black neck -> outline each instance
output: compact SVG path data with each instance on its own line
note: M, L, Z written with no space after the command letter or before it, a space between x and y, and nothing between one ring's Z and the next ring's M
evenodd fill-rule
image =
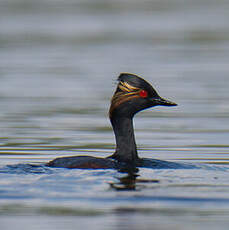
M111 116L110 120L115 134L116 142L116 151L111 157L121 162L124 162L134 164L138 158L137 150L135 140L133 125L133 119L128 117Z

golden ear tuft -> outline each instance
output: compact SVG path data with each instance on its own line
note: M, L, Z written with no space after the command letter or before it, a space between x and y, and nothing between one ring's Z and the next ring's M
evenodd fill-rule
M130 100L134 98L138 98L140 97L139 94L141 90L142 89L133 86L126 82L119 81L118 88L122 91L116 91L111 100L111 105L109 113L111 118L111 116L114 110L115 109L120 105L125 102Z
M124 92L131 92L139 90L139 88L133 86L126 82L123 82L121 81L118 86L120 90L122 90Z

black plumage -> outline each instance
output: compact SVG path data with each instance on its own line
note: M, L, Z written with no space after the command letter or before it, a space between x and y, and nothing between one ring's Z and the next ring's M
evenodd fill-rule
M107 158L100 158L88 156L78 156L57 158L49 162L47 166L55 167L74 168L89 168L93 169L104 168L121 168L126 166L133 168L148 165L151 161L147 161L144 159L139 158L136 145L133 126L133 118L136 113L145 109L155 106L176 106L176 103L161 98L153 87L146 81L135 74L125 73L121 73L118 78L118 82L116 90L112 98L109 113L110 120L113 128L116 140L116 149L115 153Z

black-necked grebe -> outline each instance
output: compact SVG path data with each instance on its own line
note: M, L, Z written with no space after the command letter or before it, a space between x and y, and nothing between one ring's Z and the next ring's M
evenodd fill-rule
M109 113L110 120L115 134L116 142L116 150L114 154L106 158L102 158L90 156L83 156L63 157L57 158L47 163L47 166L55 167L72 168L98 169L113 168L119 169L126 166L132 168L144 166L147 162L143 159L139 158L138 156L133 127L133 118L136 113L140 111L151 107L160 105L163 106L176 106L176 103L161 98L153 87L146 81L135 74L125 73L121 73L118 79L118 83L117 88L112 98Z

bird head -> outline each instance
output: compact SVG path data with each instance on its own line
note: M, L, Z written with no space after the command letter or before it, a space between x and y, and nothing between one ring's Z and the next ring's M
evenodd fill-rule
M118 84L115 92L111 100L111 104L109 112L110 118L115 115L128 117L132 117L138 112L145 109L155 106L176 106L177 104L163 98L159 96L155 89L146 81L140 77L134 74L126 73L121 73L117 80L118 80Z

